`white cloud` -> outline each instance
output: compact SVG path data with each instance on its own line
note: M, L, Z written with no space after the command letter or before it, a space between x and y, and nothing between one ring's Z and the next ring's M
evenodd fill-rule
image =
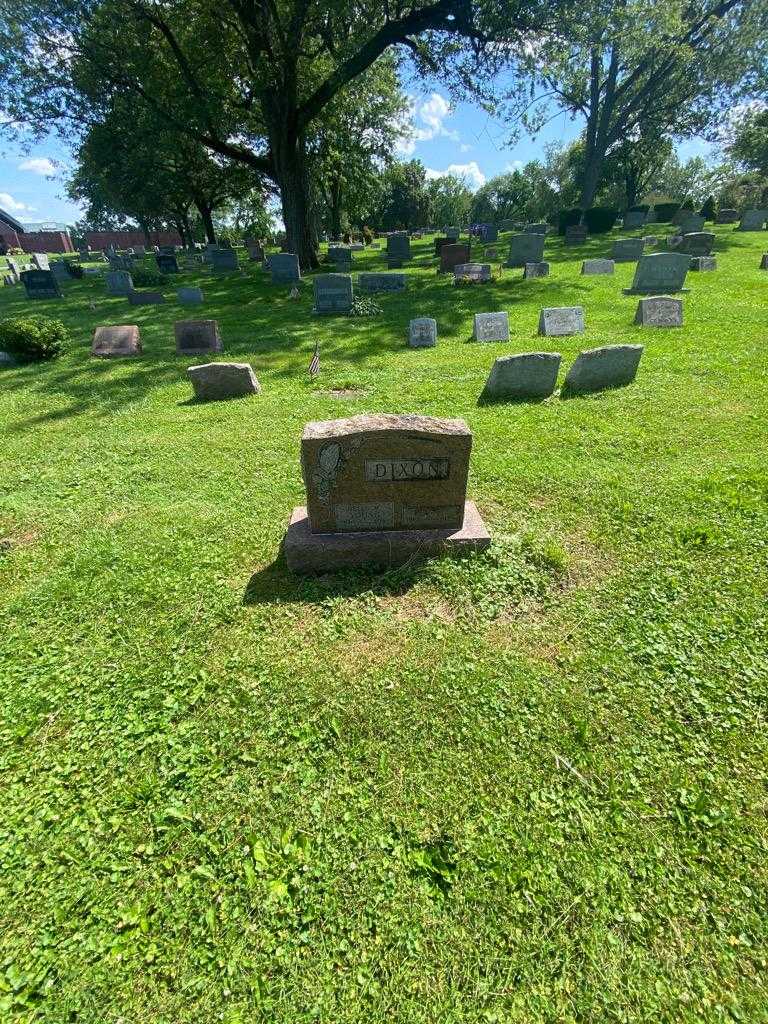
M0 192L0 207L10 213L34 212L35 208L16 201L9 193Z
M412 156L417 143L429 141L439 136L459 142L459 132L445 128L444 122L452 113L452 109L447 99L437 92L433 92L427 99L420 103L413 97L409 97L409 109L403 124L403 133L396 145L397 153L402 156Z
M462 153L470 152L471 151L473 147L470 145L463 143L462 143L459 148Z
M521 170L524 165L522 160L517 159L507 164L505 170L507 172L512 172L516 170Z
M48 176L55 174L56 169L52 161L48 157L42 158L30 158L23 161L18 165L18 170L23 171L29 171L39 175Z
M474 191L481 187L487 179L475 160L465 164L451 164L443 171L427 168L425 176L429 179L433 179L447 176L451 176L464 179L468 187Z

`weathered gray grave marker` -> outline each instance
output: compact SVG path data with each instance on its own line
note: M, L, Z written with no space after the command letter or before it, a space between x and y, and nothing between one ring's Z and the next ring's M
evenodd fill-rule
M129 272L121 270L110 271L105 274L105 282L108 295L126 297L134 290L132 277Z
M260 386L251 366L246 363L222 362L213 362L187 367L187 374L192 384L195 398L200 401L229 399L259 393Z
M128 293L128 299L130 304L135 306L148 305L155 305L165 303L165 298L163 294L157 291L145 290L134 290Z
M669 328L683 326L683 304L681 299L665 296L652 296L639 299L634 321L636 325Z
M584 311L583 307L547 307L540 310L538 333L544 336L563 336L583 333L585 329Z
M320 274L314 278L314 304L315 312L322 314L341 313L348 313L352 308L354 299L353 292L353 284L351 274Z
M736 229L739 231L760 231L764 230L765 225L768 220L768 209L750 209L744 211L740 222Z
M437 340L437 324L435 319L427 317L419 317L411 320L409 324L408 346L412 348L435 347Z
M644 238L632 238L628 239L618 239L613 243L612 252L612 258L614 262L636 262L642 256L645 242Z
M509 341L509 322L507 312L491 312L489 313L479 313L474 315L473 339L479 342Z
M238 262L237 253L234 249L222 247L211 252L210 255L213 273L231 273L238 270Z
M142 348L139 329L137 325L117 325L115 326L102 326L95 330L92 343L91 355L102 358L138 356L142 354Z
M298 256L294 254L284 253L271 254L269 258L269 267L271 274L271 284L292 283L299 281L301 277Z
M199 287L185 287L177 290L177 299L180 304L201 304L204 300L204 295L202 291Z
M510 241L510 250L505 266L509 268L523 267L528 263L537 263L543 261L545 238L543 233L528 232L514 235Z
M525 264L523 277L526 279L540 278L549 276L550 266L548 262L542 262L530 262Z
M612 259L592 258L594 259L583 260L581 270L582 275L612 275L614 272L614 263Z
M52 299L61 297L61 290L54 274L49 270L30 269L22 273L22 279L27 299Z
M643 345L613 345L582 351L568 370L563 389L564 393L585 393L628 385L634 380L643 350Z
M632 287L625 290L623 294L647 294L654 295L684 291L685 278L690 267L690 257L680 253L656 253L641 256L636 267Z
M539 399L547 397L552 394L555 388L561 360L560 353L533 352L496 358L480 398L486 400L506 400Z
M365 293L403 291L406 287L406 274L385 272L378 273L374 272L358 273L357 286L359 291Z
M491 281L491 264L469 263L461 263L454 266L454 277L455 281L464 280L472 281L478 283L487 283Z

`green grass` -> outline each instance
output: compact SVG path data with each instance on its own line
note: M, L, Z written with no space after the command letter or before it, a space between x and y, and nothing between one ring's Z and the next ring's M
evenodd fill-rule
M26 302L20 289L0 289L0 317L33 309L58 315L74 332L75 347L57 362L0 371L0 775L3 791L0 831L0 1020L113 1024L388 1023L768 1021L767 639L768 475L766 468L768 273L756 269L768 236L717 228L718 272L689 275L682 330L633 327L636 298L623 296L634 265L617 266L615 277L579 277L580 259L608 253L610 238L572 250L547 242L552 277L526 282L507 270L490 286L459 290L435 274L430 239L416 245L405 294L376 297L385 312L371 319L313 317L310 281L296 301L252 264L237 278L185 272L177 283L203 285L204 307L131 307L92 279L67 285L63 302ZM489 554L386 574L362 571L318 580L292 579L278 555L291 508L303 501L298 442L304 423L367 410L465 417L475 434L469 488L495 539ZM563 373L581 347L641 340L646 347L635 384L591 397L478 406L484 380L496 355L544 349L563 352ZM228 358L251 361L264 390L254 399L196 405L173 345L174 319L217 317ZM106 323L139 323L146 353L140 360L89 359L92 330ZM561 339L536 336L539 307L567 303L586 306L586 335ZM474 311L509 310L510 343L468 344ZM407 322L417 314L437 317L439 338L435 349L406 349ZM354 256L359 269L385 269L382 252ZM319 338L322 376L310 383L306 368Z

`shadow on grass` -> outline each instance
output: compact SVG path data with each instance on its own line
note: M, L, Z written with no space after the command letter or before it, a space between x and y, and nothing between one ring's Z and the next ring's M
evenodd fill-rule
M282 543L275 561L253 574L244 591L243 602L245 606L278 603L320 603L330 597L350 597L369 592L380 595L401 596L420 580L426 563L417 562L390 569L370 566L313 576L300 576L293 573L287 568Z

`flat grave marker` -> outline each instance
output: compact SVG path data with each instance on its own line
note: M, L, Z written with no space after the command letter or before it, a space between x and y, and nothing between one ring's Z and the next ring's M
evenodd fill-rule
M643 345L613 345L582 351L569 369L564 384L564 393L571 394L587 393L626 385L634 381L643 350Z
M614 272L614 263L613 259L596 258L584 260L582 263L581 272L582 275L612 275Z

